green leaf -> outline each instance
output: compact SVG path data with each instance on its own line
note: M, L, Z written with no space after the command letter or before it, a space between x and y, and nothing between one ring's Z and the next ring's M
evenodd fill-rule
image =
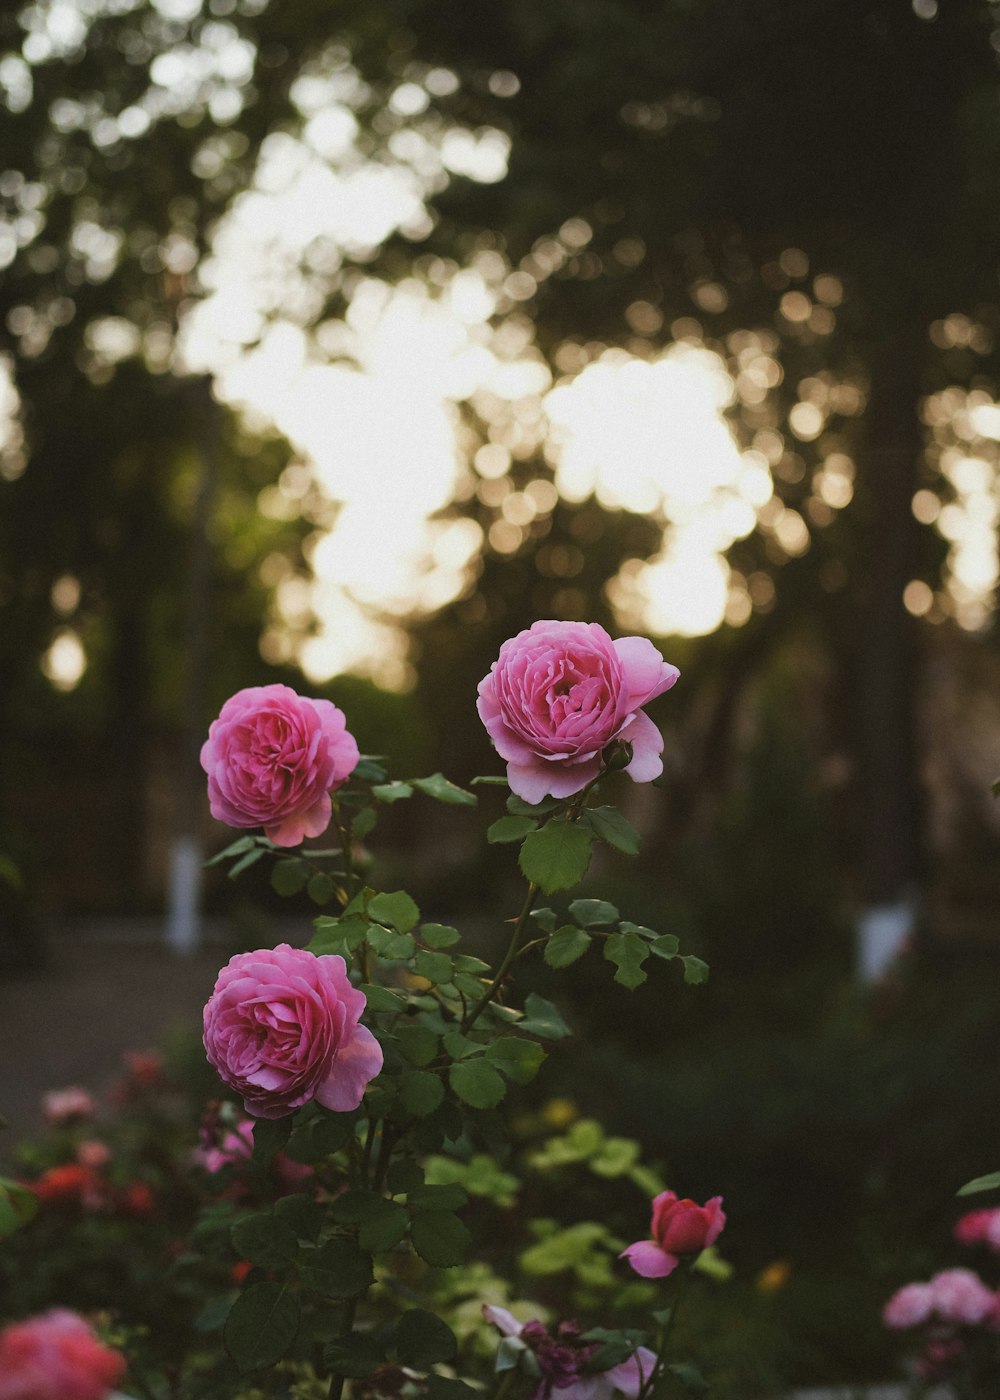
M414 1217L411 1227L411 1240L418 1255L427 1263L435 1267L452 1267L464 1261L471 1245L471 1237L467 1228L455 1215L445 1211L428 1211Z
M299 1306L296 1296L288 1292L284 1284L273 1282L261 1282L250 1285L238 1295L226 1319L224 1334L226 1348L242 1374L272 1366L285 1355L295 1339L299 1325Z
M365 1188L357 1188L345 1191L331 1202L328 1208L329 1217L339 1223L359 1224L373 1217L377 1214L383 1199L376 1191Z
M406 1006L405 998L390 989L375 984L365 983L358 988L366 997L367 1008L373 1012L402 1012Z
M438 1053L439 1036L427 1026L417 1024L399 1026L396 1031L397 1041L405 1058L415 1065L422 1066L430 1063Z
M387 1174L387 1187L394 1194L403 1194L419 1188L424 1184L424 1174L422 1169L413 1159L401 1157L392 1163Z
M406 960L414 954L416 947L414 940L409 934L396 932L373 924L368 931L368 943L380 956L389 960Z
M538 822L534 817L506 815L494 822L487 830L487 841L492 844L499 844L519 841L530 832L536 829Z
M249 868L267 853L267 847L257 847L247 853L232 866L227 873L230 880L235 880L245 870Z
M427 777L411 780L414 787L426 795L446 804L471 806L476 805L478 800L475 794L471 793L452 783L439 771Z
M571 1032L558 1009L551 1003L536 993L530 993L525 1002L525 1015L519 1024L521 1029L544 1039L556 1040L569 1036Z
M386 772L383 766L384 759L380 756L362 755L350 776L366 782L377 783L384 781L386 777Z
M472 1040L457 1031L445 1034L442 1039L443 1046L449 1057L455 1060L462 1060L483 1051L483 1043Z
M384 1349L371 1334L355 1332L328 1341L323 1350L323 1358L326 1365L334 1374L354 1379L363 1379L383 1364L386 1358Z
M414 789L409 783L398 781L376 785L372 789L373 795L384 803L392 804L398 801L410 798L413 794Z
M594 1373L606 1371L620 1364L632 1355L638 1344L634 1334L625 1331L599 1328L591 1329L582 1335L582 1340L602 1343L600 1347L588 1360L588 1368Z
M318 872L310 878L307 887L308 897L315 903L321 905L328 903L333 896L335 891L334 883L330 876L322 872Z
M449 1070L449 1081L452 1089L459 1099L473 1107L481 1109L493 1108L506 1094L505 1082L498 1072L483 1057L454 1063Z
M370 834L377 824L378 815L375 809L371 807L364 807L356 814L351 823L351 832L356 839L362 840Z
M450 1361L457 1353L457 1340L451 1329L438 1315L415 1307L405 1312L399 1320L394 1331L393 1343L398 1359L402 1365L425 1371L436 1363Z
M555 929L558 921L555 913L552 909L545 907L540 907L530 911L530 917L545 933L552 933Z
M313 1142L323 1155L331 1155L346 1146L354 1136L355 1122L354 1115L323 1109L313 1123L312 1134Z
M347 1298L363 1292L373 1281L371 1256L350 1239L335 1238L303 1257L299 1272L303 1285L311 1290L330 1298Z
M324 1208L309 1195L303 1192L297 1192L283 1197L275 1203L274 1210L275 1217L290 1227L297 1238L314 1242L318 1236L324 1220Z
M434 949L450 947L459 941L461 936L456 928L433 923L422 925L419 931L419 936L425 944Z
M525 837L519 856L520 867L525 876L547 893L573 886L583 878L590 860L592 838L590 832L580 824L555 818Z
M39 1207L39 1199L33 1191L12 1180L0 1177L0 1239L14 1230L27 1223L35 1216Z
M539 817L556 810L562 806L561 800L556 798L548 797L536 804L530 804L512 792L506 800L506 806L509 813L522 816Z
M444 1097L444 1086L440 1076L424 1071L413 1071L402 1075L399 1082L399 1098L406 1111L418 1117L425 1117L434 1112L440 1105Z
M379 893L369 901L367 911L370 918L396 929L399 933L407 934L417 925L420 915L418 907L410 895L403 891Z
M675 957L679 950L679 939L674 935L663 935L653 939L649 944L651 952L662 959L669 960Z
M708 964L694 956L689 955L682 958L684 969L684 982L694 985L702 984L708 980L710 970Z
M263 1166L267 1166L273 1158L287 1143L291 1133L293 1124L291 1114L277 1119L255 1118L253 1125L253 1160Z
M961 1197L1000 1188L1000 1171L976 1178L962 1186L956 1194Z
M451 958L441 952L420 951L416 955L413 966L416 973L433 983L439 985L450 981L454 971L454 965Z
M485 785L508 787L507 777L498 775L483 775L473 777L470 781L470 786Z
M550 936L543 950L544 961L550 966L556 968L570 965L585 953L591 942L591 936L583 929L570 925L565 925Z
M647 975L641 968L650 951L649 945L634 932L612 934L605 943L604 952L605 958L616 965L615 981L632 990L647 980Z
M545 1057L545 1053L540 1045L535 1041L515 1036L503 1036L488 1045L487 1058L516 1083L523 1084L530 1082L537 1074Z
M204 862L205 867L212 867L232 857L240 855L254 848L258 843L258 837L251 835L246 835L233 842ZM260 848L266 850L267 846Z
M280 860L272 869L271 878L271 885L275 892L281 896L291 896L304 889L310 873L308 862L300 858Z
M707 1395L709 1391L709 1386L700 1370L691 1363L679 1362L668 1364L667 1370L676 1377L690 1394L698 1396Z
M297 1235L290 1225L267 1212L253 1215L237 1222L232 1226L230 1234L233 1246L239 1256L263 1268L276 1269L285 1269L296 1260L299 1248Z
M605 806L585 810L584 817L594 834L615 849L627 855L637 855L641 840L640 834L616 808Z
M381 1199L379 1209L362 1224L359 1231L358 1242L362 1249L374 1253L381 1253L395 1247L404 1237L409 1227L409 1216L406 1209L399 1203Z
M408 1193L407 1206L411 1213L427 1211L441 1212L458 1210L468 1202L468 1195L464 1188L455 1181L441 1184L422 1184L414 1188Z
M582 928L600 927L600 928L613 926L619 917L619 911L609 902L596 899L576 899L569 904L569 913Z
M309 951L318 956L332 953L347 957L365 940L369 927L368 921L358 915L345 915L339 918L324 916L314 919L315 934L307 946Z

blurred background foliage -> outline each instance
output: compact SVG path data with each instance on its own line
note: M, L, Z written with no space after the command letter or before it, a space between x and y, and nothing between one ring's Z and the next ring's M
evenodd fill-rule
M990 1160L995 1081L998 826L988 788L1000 765L996 634L1000 316L1000 17L986 0L552 0L544 6L425 0L34 0L0 14L0 952L8 965L31 958L39 918L162 910L170 840L203 822L196 747L219 703L237 687L280 679L341 703L364 749L387 754L401 774L442 768L457 781L498 766L472 716L475 688L503 639L540 616L579 617L656 636L684 679L653 711L668 740L663 788L620 792L647 839L637 867L594 870L593 888L706 955L713 980L697 993L644 986L625 1021L582 964L575 979L582 1042L559 1065L565 1092L644 1140L695 1193L725 1192L742 1277L783 1260L784 1332L828 1374L871 1374L884 1360L870 1309L945 1246L949 1193ZM472 921L494 915L508 872L504 851L480 852L471 826L394 810L386 819L386 874L403 869L424 906ZM871 905L911 908L913 939L904 961L874 989L854 984L854 922ZM416 543L397 508L412 496L424 532ZM238 898L221 878L206 893L216 913Z

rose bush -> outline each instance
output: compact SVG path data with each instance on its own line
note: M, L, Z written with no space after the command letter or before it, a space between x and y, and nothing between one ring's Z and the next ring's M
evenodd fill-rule
M293 846L326 830L331 818L330 792L345 782L358 764L358 748L341 711L329 701L304 698L284 684L243 689L229 699L212 725L201 751L201 765L207 774L211 814L233 828L263 827L268 838L279 846Z
M247 1113L262 1118L278 1118L313 1100L334 1111L357 1109L367 1085L382 1068L382 1050L370 1030L358 1023L367 1001L350 983L342 956L320 956L284 945L234 956L220 974L204 1012L204 1041L208 1058L225 1083L242 1096Z
M680 671L665 661L647 639L635 636L613 640L598 624L541 620L503 644L497 660L479 686L478 710L497 751L507 763L508 781L512 791L530 804L549 796L564 798L578 793L601 774L603 751L612 744L628 745L632 753L625 770L635 781L648 782L662 773L662 736L641 708L676 682Z
M103 1400L125 1372L125 1358L101 1343L90 1326L78 1315L66 1309L53 1309L41 1315L12 1324L0 1331L0 1400Z
M658 1359L649 1348L638 1346L625 1360L613 1365L599 1366L601 1342L586 1335L577 1322L563 1322L553 1334L537 1319L521 1324L506 1308L484 1304L482 1316L507 1339L514 1339L520 1346L512 1353L509 1349L504 1360L525 1362L529 1375L540 1375L530 1400L550 1400L554 1389L565 1400L611 1400L616 1391L630 1400L636 1400L645 1383L652 1379Z

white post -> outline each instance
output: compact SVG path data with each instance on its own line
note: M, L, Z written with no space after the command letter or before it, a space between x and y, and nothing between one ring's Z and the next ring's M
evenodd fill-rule
M859 977L865 984L872 984L882 976L905 949L914 930L915 912L913 899L903 899L895 903L870 906L861 912L857 921L857 964Z
M168 893L168 903L166 933L167 945L174 954L181 957L190 956L199 949L201 932L199 910L201 879L202 855L199 842L187 832L176 837L171 848Z

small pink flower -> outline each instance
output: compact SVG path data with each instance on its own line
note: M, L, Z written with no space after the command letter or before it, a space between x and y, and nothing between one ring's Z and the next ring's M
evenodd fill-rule
M688 1199L679 1199L674 1191L666 1191L655 1198L652 1204L651 1239L631 1244L620 1256L627 1259L634 1271L646 1278L666 1277L676 1268L681 1257L697 1254L715 1242L727 1222L720 1197L712 1197L703 1207Z
M351 986L342 956L319 956L283 943L276 948L235 955L220 973L204 1012L204 1042L208 1058L224 1082L243 1097L246 1111L255 1117L280 1118L313 1099L332 1111L347 1111L358 1107L368 1082L381 1071L383 1056L376 1038L358 1021L366 1005L365 995Z
M932 1296L934 1310L944 1320L969 1326L980 1325L994 1314L996 1307L996 1296L973 1271L962 1268L956 1268L938 1273L931 1280L929 1286Z
M13 1324L0 1331L0 1400L103 1400L125 1372L125 1358L101 1344L92 1330L77 1314L63 1309L55 1309L38 1316Z
M96 1171L107 1165L111 1158L111 1150L105 1142L87 1139L79 1143L76 1154L77 1161L81 1166Z
M931 1286L927 1283L912 1283L902 1287L894 1293L885 1306L883 1313L883 1320L886 1326L895 1330L907 1329L921 1325L928 1320L934 1310L934 1301Z
M613 743L629 744L633 753L626 770L635 781L649 782L662 772L662 736L641 708L676 682L680 671L665 662L649 640L635 635L614 641L598 624L543 619L504 643L488 675L479 683L477 709L500 757L506 761L510 789L527 802L540 802L545 796L566 797L580 791L602 771L602 751Z
M243 689L228 700L211 726L201 753L201 764L207 775L212 816L234 828L263 827L268 838L278 846L289 847L321 834L329 824L332 813L330 792L343 784L357 765L359 754L354 737L346 730L344 714L329 701L304 698L287 686L277 684Z
M197 1147L191 1154L195 1163L214 1175L226 1166L249 1160L252 1156L253 1144L252 1119L246 1118L239 1121L234 1130L226 1133L218 1143L209 1142L205 1145Z
M45 1118L52 1126L61 1127L74 1122L92 1118L96 1112L96 1103L92 1095L85 1089L78 1086L73 1086L62 1089L48 1091L43 1095L42 1106Z
M1000 1228L1000 1210L992 1209L978 1209L964 1215L956 1223L953 1233L957 1242L967 1245L971 1245L987 1241L991 1230Z
M657 1363L657 1356L647 1348L639 1347L622 1363L603 1372L587 1370L588 1363L599 1349L599 1343L584 1341L579 1325L574 1322L562 1322L552 1334L537 1320L522 1324L505 1308L484 1304L482 1316L505 1336L517 1338L532 1355L535 1365L534 1374L541 1373L541 1380L529 1400L549 1400L555 1390L562 1400L611 1400L617 1390L629 1400L635 1400Z

